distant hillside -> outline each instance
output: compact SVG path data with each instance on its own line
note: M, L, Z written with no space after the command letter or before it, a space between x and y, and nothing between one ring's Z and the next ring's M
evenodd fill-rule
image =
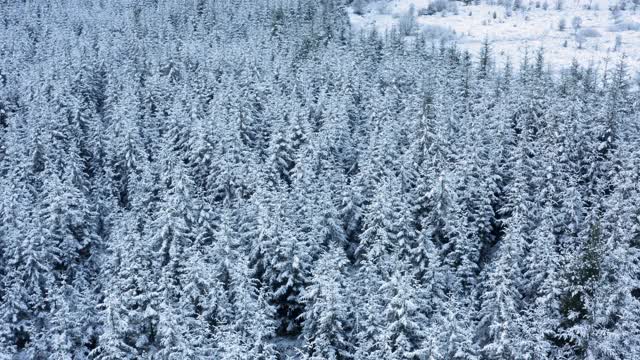
M640 5L631 1L612 2L604 0L585 1L557 0L502 0L496 1L478 0L458 1L436 0L382 0L376 1L358 0L352 3L349 14L351 22L356 29L368 29L375 28L381 31L387 31L394 27L401 28L405 35L412 36L422 32L430 41L442 41L453 42L477 55L484 40L489 40L499 61L503 63L508 58L517 64L522 61L527 48L530 54L541 46L545 48L547 64L556 70L568 66L575 59L582 65L594 64L601 70L615 62L624 54L632 71L640 70Z

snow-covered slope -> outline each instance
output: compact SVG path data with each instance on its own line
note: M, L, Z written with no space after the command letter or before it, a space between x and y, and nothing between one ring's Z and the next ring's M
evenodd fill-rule
M520 62L526 48L534 51L542 45L545 50L547 63L555 69L570 64L575 57L583 66L591 62L603 69L606 61L615 62L624 54L631 70L640 70L640 5L635 5L630 1L625 4L603 0L564 0L558 5L557 0L507 0L499 1L483 0L466 5L462 2L441 0L379 0L370 2L356 0L350 11L350 17L353 27L357 29L376 28L381 31L388 30L406 20L414 8L415 27L406 33L414 34L421 30L436 42L443 38L449 41L455 41L462 47L470 50L473 54L477 54L484 39L488 38L498 61L502 62L508 57L514 62ZM582 20L580 26L574 29L573 20L576 16ZM440 7L446 6L447 10L434 12L440 2ZM561 31L560 24L565 21L565 28Z

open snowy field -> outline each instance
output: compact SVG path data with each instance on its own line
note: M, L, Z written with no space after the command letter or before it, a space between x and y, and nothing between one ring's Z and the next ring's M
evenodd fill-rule
M599 0L559 0L513 0L472 2L468 5L459 1L435 0L382 0L370 2L356 0L348 12L354 29L376 28L382 32L395 27L402 28L402 32L409 36L421 31L435 41L454 41L477 56L485 37L491 42L494 56L500 63L509 58L514 62L520 62L527 47L533 53L539 46L544 46L547 64L554 69L569 65L574 58L583 66L592 62L603 70L607 60L615 62L624 54L631 71L640 70L640 3Z

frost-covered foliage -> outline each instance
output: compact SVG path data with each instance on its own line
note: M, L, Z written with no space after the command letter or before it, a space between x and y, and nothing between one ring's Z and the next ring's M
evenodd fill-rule
M600 78L594 69L574 66L557 79L548 75L541 50L518 66L497 70L488 40L479 60L458 49L434 46L418 34L407 44L400 33L355 33L350 29L344 2L329 0L253 0L41 1L1 2L0 21L0 359L282 359L288 356L304 359L631 359L640 357L640 160L639 100L622 61Z

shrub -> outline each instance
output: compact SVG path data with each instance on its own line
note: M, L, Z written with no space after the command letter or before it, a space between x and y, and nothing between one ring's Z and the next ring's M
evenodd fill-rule
M612 32L631 31L640 31L640 23L635 22L631 21L626 21L628 22L623 22L616 24L612 25L607 29Z
M615 52L619 51L622 45L622 39L620 34L617 34L615 38L615 42L614 49L613 51Z
M581 34L577 34L575 38L577 45L578 50L583 48L583 44L586 42L586 38L585 37L580 35Z
M358 15L363 15L365 12L365 4L366 6L365 0L356 0L353 2L352 9L353 7L353 12Z
M585 28L578 31L578 35L587 38L591 38L598 37L602 36L600 32L593 28Z
M424 16L433 15L428 8L420 8L417 12L418 16Z
M455 3L451 3L447 0L433 0L428 6L425 11L424 15L433 15L439 12L450 11L454 12Z
M386 2L382 2L377 4L376 8L375 8L377 13L381 15L387 15L391 14L391 10L387 3Z
M398 26L401 34L407 36L411 35L414 33L416 26L415 9L412 4L408 12L400 17Z
M436 25L423 25L422 32L426 40L427 39L450 40L454 40L456 36L454 32L450 29L442 26Z
M575 16L572 20L572 26L575 32L577 33L578 29L580 29L582 25L582 21L581 17L577 16Z
M558 30L562 32L566 30L566 19L562 18L563 19L560 19L558 26Z

